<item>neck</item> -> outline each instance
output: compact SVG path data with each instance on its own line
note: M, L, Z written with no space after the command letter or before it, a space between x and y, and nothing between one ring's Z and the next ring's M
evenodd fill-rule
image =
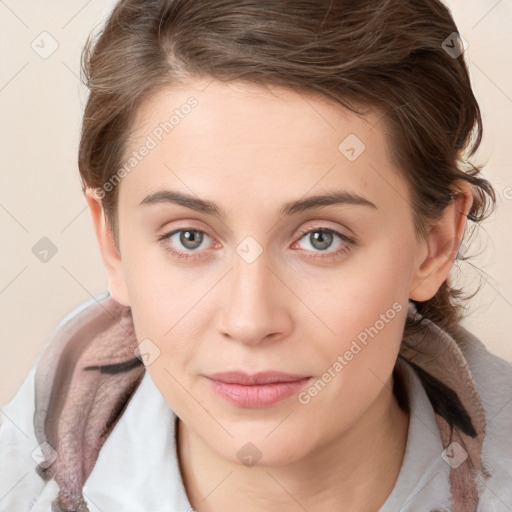
M306 510L330 510L360 512L377 511L389 496L397 480L405 451L409 421L409 415L400 408L392 392L393 381L392 375L372 405L342 436L312 452L306 457L287 465L273 466L246 466L228 461L218 454L180 420L177 426L178 457L184 485L192 507L199 512L227 512L243 510L247 512L259 512L271 510L296 511L301 507Z

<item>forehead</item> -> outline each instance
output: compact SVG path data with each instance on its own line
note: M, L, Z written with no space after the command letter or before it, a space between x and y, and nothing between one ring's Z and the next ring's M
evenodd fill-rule
M180 86L161 90L146 100L139 110L127 148L125 164L133 153L140 153L144 145L149 148L137 161L121 184L133 205L147 194L165 185L201 195L207 191L209 196L225 199L227 195L243 191L264 200L299 197L309 193L341 188L373 197L372 201L381 203L407 195L405 185L390 160L381 112L369 109L363 118L334 101L317 94L307 94L283 87L263 87L254 84L197 80Z
M359 116L333 100L314 92L298 92L288 88L248 83L197 80L175 87L162 89L145 100L140 107L133 128L132 143L153 132L156 138L160 138L158 131L166 139L176 138L180 134L193 133L200 138L203 146L209 142L223 142L222 146L253 147L258 143L276 147L274 151L292 145L299 145L305 149L314 148L333 149L338 157L338 143L351 131L362 140L367 138L368 132L383 118L379 111L367 108L365 117ZM377 139L383 134L376 128ZM380 145L384 140L373 141Z

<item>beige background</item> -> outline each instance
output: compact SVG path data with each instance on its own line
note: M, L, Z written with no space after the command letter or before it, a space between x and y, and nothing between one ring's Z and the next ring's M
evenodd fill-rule
M1 67L0 72L1 145L0 156L0 227L2 242L0 269L1 352L0 363L0 404L7 402L14 394L60 320L75 307L107 287L107 279L98 251L85 201L80 190L76 160L81 115L87 92L79 80L79 54L87 34L105 18L113 5L113 1L93 0L17 0L0 0ZM485 136L476 160L488 163L483 174L495 185L498 196L498 207L492 219L479 228L475 249L483 253L474 262L480 271L467 264L460 267L471 283L471 289L480 284L481 290L471 303L470 316L463 324L478 336L492 352L512 362L512 280L511 259L512 177L509 161L512 109L512 79L510 62L512 7L512 0L455 0L448 2L463 37L468 43L466 55L475 92L483 112ZM31 249L43 237L48 237L57 248L57 253L44 264L35 257ZM57 43L57 49L49 56L44 52L50 52Z

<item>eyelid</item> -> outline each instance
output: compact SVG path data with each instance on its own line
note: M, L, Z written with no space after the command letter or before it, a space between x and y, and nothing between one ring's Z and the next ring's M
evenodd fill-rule
M343 236L346 239L352 242L356 242L356 238L352 235L348 235L345 228L332 227L326 224L326 222L317 221L317 223L304 228L299 229L298 235L299 239L304 235L316 229L318 230L331 231ZM213 240L217 239L209 234L208 230L196 227L191 224L180 226L167 230L161 235L156 236L157 241L167 238L180 231L191 230L202 233L208 236Z
M216 239L210 235L207 231L203 229L197 228L191 225L187 225L189 226L184 226L173 228L165 232L161 235L157 235L156 238L157 241L163 241L178 233L182 231L191 231L203 234L207 236L215 242Z
M326 222L317 221L318 223L309 226L305 228L300 228L299 233L300 237L312 231L319 230L332 232L337 233L344 238L353 242L357 241L352 235L348 235L346 231L350 231L343 228L329 226Z

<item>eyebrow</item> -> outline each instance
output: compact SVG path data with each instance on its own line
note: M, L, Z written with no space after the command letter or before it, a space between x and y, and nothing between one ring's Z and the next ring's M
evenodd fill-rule
M356 205L369 207L378 210L377 206L372 202L360 195L347 191L333 191L325 194L315 195L302 199L285 203L280 210L280 216L287 216L321 207L333 205ZM142 205L149 205L161 203L167 203L176 204L203 213L220 218L226 218L227 214L220 206L213 202L196 197L185 193L169 190L160 190L145 197L139 204Z

